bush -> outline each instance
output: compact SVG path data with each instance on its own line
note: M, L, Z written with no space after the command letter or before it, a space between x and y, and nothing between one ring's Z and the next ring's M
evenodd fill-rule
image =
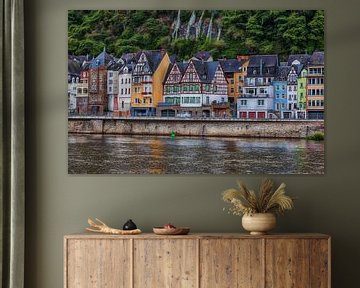
M319 132L317 133L316 133L312 135L307 137L308 140L321 141L325 140L324 139L324 134Z

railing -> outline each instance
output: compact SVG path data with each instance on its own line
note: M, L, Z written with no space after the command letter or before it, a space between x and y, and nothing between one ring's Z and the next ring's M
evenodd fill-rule
M180 106L180 103L176 104L176 103L159 102L158 105L158 107L167 107L176 106Z
M251 94L244 94L239 98L268 98L271 96L267 93L265 94L255 94L257 95Z
M156 116L143 115L138 114L138 116L117 116L113 115L113 112L95 113L91 114L85 113L70 113L69 111L68 116L71 119L118 119L141 120L176 120L197 121L212 122L210 121L239 122L245 121L250 122L265 122L263 121L272 122L286 122L309 121L324 121L323 116L319 114L315 115L310 115L310 118L307 114L305 118L257 118L239 118L232 116L226 115L225 119L222 115L215 116L209 115L205 116L201 115L197 116L192 115L191 114L189 118L187 113L186 116L166 116L162 117ZM275 117L274 113L272 117Z

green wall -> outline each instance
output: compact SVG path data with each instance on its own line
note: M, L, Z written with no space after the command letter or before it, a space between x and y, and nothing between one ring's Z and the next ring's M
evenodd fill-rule
M332 0L272 1L233 1L223 0L219 1L191 0L176 1L74 0L25 0L26 66L26 200L26 287L41 288L63 288L63 234L83 231L88 216L99 218L114 226L121 226L127 218L132 218L146 232L153 226L168 222L178 225L190 225L195 232L241 232L240 219L222 211L224 205L220 199L220 192L234 185L237 178L242 178L251 186L257 185L262 176L137 176L67 176L67 108L66 91L67 55L67 9L125 9L129 8L157 9L197 8L218 9L267 9L326 9L326 174L322 176L273 176L275 182L286 181L289 194L298 196L295 210L280 219L277 232L318 232L331 234L333 238L333 287L358 287L360 248L359 209L360 197L359 180L360 146L358 108L360 104L358 91L360 38L359 4L357 0L339 1Z

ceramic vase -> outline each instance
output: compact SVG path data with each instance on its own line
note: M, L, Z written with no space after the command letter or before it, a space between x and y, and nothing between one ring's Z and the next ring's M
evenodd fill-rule
M243 215L242 220L242 225L245 230L249 231L251 235L262 235L275 228L276 224L276 218L274 214L270 213L254 213L256 214L248 215Z

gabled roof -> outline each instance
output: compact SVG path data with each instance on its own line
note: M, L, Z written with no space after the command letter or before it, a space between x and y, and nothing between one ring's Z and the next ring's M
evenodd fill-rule
M231 73L238 72L241 67L242 62L236 59L228 59L226 60L219 60L221 66L225 73Z
M277 70L276 75L274 79L276 81L287 81L287 79L288 75L291 70L291 67L289 66L279 66Z
M141 51L137 52L136 57L137 62L139 60L142 53L145 53L146 56L150 67L153 72L155 72L161 61L163 57L166 53L166 51L156 50L144 50L146 51Z
M217 67L219 66L219 61L212 61L210 62L206 62L207 70L207 78L208 78L207 80L209 83L213 81Z
M214 78L216 70L219 64L219 61L213 61L205 62L197 60L192 60L190 61L194 63L194 66L199 76L201 82L206 83L211 83Z
M207 51L201 51L197 52L195 55L194 53L194 57L198 59L198 60L207 61L212 57L211 53Z
M298 65L291 65L290 67L295 69L296 72L298 76L300 75L302 70L305 66L306 65L300 64Z
M324 65L324 52L314 52L311 57L310 59L310 63L308 64L313 65Z
M170 58L170 62L173 63L177 62L176 61L176 55L174 55L176 54L172 55L168 58Z
M96 68L100 66L106 66L108 65L110 61L114 61L114 60L113 56L109 55L105 50L102 52L95 58L91 61L90 68Z
M81 64L78 61L70 59L68 61L68 74L76 75L80 75L81 68Z
M291 66L294 61L296 60L300 62L300 64L305 65L310 61L310 59L311 55L307 54L293 54L289 55L287 63L288 66Z
M135 65L134 63L129 63L127 64L126 64L120 67L122 68L119 69L119 73L121 74L125 73L124 70L125 66L126 67L128 68L128 72L126 73L131 73Z
M279 61L278 60L278 56L276 55L251 55L250 58L248 67L260 67L261 64L263 67L267 67L278 66Z
M169 64L166 74L164 78L164 83L165 83L175 64L176 64L180 71L181 75L183 75L185 71L188 64L189 63L180 62L176 62L172 64Z
M120 62L110 61L107 66L108 70L114 71L118 71L120 70L122 66L125 66Z
M130 62L135 62L136 60L136 53L124 53L120 58L124 63L125 64L132 63Z

